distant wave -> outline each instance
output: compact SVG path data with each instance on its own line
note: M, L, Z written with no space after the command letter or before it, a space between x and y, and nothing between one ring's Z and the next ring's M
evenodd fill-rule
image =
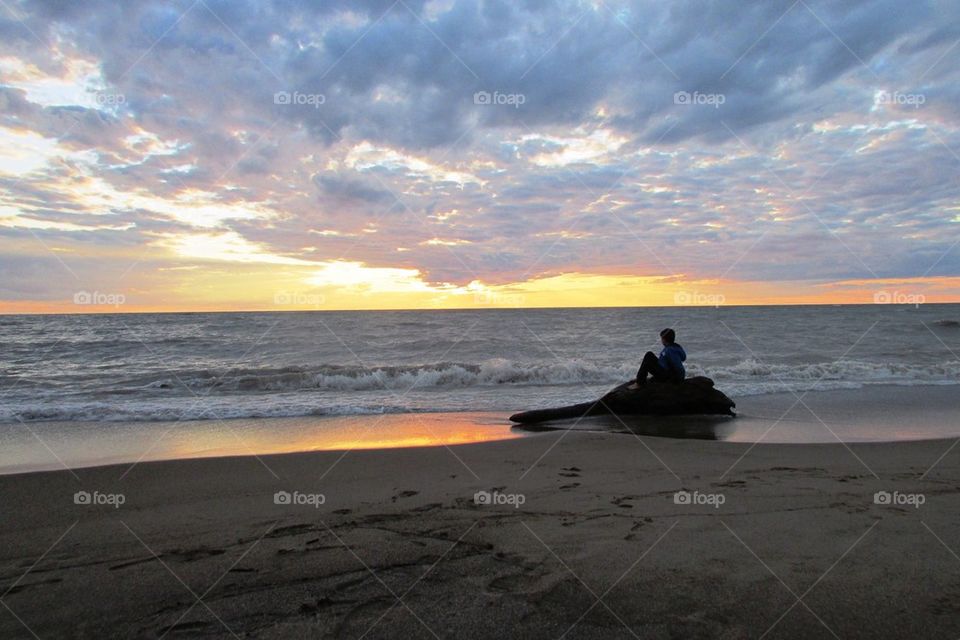
M719 385L725 381L738 382L748 382L762 380L779 383L784 382L807 384L819 381L837 381L855 384L911 384L960 382L960 361L949 361L933 365L916 365L900 363L878 363L850 360L800 365L776 364L765 364L753 359L748 359L728 367L711 367L705 371L692 368L693 373L711 376Z

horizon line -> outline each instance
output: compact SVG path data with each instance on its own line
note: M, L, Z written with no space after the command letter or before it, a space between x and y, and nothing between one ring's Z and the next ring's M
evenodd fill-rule
M466 307L403 307L374 309L352 308L328 309L230 309L204 310L200 309L180 310L129 310L70 312L43 311L33 312L0 312L0 317L21 316L79 316L122 315L243 313L300 313L387 312L408 312L489 311L550 310L595 309L702 309L776 307L862 307L867 306L890 307L917 307L935 305L949 305L960 304L960 300L934 302L912 303L842 302L843 303L817 302L760 303L753 304L747 303L711 305L610 305L588 306L498 306L494 305Z

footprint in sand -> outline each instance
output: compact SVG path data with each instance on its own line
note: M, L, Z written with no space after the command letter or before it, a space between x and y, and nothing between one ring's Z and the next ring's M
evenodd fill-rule
M49 578L49 579L33 582L15 585L15 586L8 589L7 593L14 594L30 588L49 584L53 584L62 582L63 578Z
M640 522L635 522L631 528L629 532L623 539L627 541L630 541L636 538L636 533L634 533L644 525Z
M202 629L209 629L213 626L206 622L196 621L198 622L181 622L171 626L163 627L159 630L161 633L161 637L164 636L170 632L183 631L198 631Z
M161 558L171 558L183 562L192 562L215 556L223 555L226 551L222 549L206 548L200 548L181 550L177 550L172 552L161 554Z
M430 503L411 509L411 512L424 512L433 510L438 509L443 507L443 503Z
M729 481L714 483L713 482L714 486L723 487L736 487L746 485L746 481L740 480L731 480Z
M512 574L503 576L496 578L486 585L486 591L489 593L510 593L512 594L532 592L537 590L542 576L537 573L523 573L521 574Z
M154 556L147 556L145 557L125 561L111 566L107 569L112 571L126 568L132 566L148 562L152 562L159 559Z
M314 600L316 601L300 604L299 613L305 615L318 614L321 610L338 603L328 597L324 597ZM343 603L355 602L352 600L340 601Z
M300 524L297 524L275 528L265 535L264 538L276 538L305 533L315 528L315 525L311 523L304 523Z

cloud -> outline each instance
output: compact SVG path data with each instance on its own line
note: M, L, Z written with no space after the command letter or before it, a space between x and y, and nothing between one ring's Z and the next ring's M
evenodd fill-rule
M960 252L954 251L960 192L955 176L960 160L959 10L944 3L884 0L730 3L429 2L153 1L70 3L24 0L0 21L0 238L29 241L36 260L48 259L48 245L95 263L99 255L133 247L173 263L209 256L219 262L287 266L343 260L375 269L414 270L428 286L500 285L568 273L734 278L754 282L832 281L874 277L953 276L960 268Z
M348 200L357 200L369 203L375 203L393 200L392 195L388 190L371 185L362 180L342 176L335 172L329 171L314 176L314 181L321 189L323 193L334 198Z

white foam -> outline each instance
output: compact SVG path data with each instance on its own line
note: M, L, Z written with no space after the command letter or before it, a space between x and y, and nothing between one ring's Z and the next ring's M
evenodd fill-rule
M419 365L387 366L369 368L334 366L319 367L315 369L274 369L229 371L218 374L206 371L201 375L182 374L175 378L151 381L145 387L153 389L164 388L175 389L185 384L195 391L205 390L224 391L262 391L333 390L339 391L404 390L412 388L457 388L479 386L514 385L554 385L621 381L633 375L637 369L634 365L605 366L578 360L560 362L520 363L504 359L492 359L478 363L453 363L447 362Z
M7 400L0 407L0 422L31 421L151 421L327 415L355 415L420 411L507 411L548 402L561 404L586 400L635 375L634 364L607 365L581 360L528 362L494 359L476 363L448 363L370 368L331 366L312 368L268 368L252 370L178 372L176 377L142 379L106 394L95 395L82 392L44 396L37 391ZM727 366L688 366L688 375L705 375L714 379L717 387L732 397L789 391L852 389L874 384L915 385L960 383L960 361L949 361L933 366L848 360L800 365L769 364L749 359Z

